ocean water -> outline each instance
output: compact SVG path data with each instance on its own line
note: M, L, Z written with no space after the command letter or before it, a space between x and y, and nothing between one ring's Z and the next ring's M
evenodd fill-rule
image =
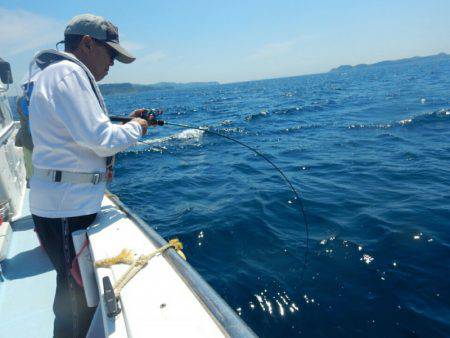
M395 64L343 72L177 90L155 90L137 94L107 95L106 100L112 114L121 114L139 107L164 108L163 118L172 122L210 128L254 147L269 157L285 172L302 196L309 225L308 265L303 272L306 243L305 226L293 195L277 172L253 153L228 140L193 129L182 129L170 126L152 128L141 143L117 157L116 176L110 190L167 239L178 237L184 244L188 261L260 337L450 337L450 205L450 60L409 64Z

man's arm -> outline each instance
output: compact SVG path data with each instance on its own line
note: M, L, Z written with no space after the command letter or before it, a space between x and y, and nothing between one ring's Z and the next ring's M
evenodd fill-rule
M130 146L135 144L146 129L146 121L142 119L136 118L130 122L123 125L112 124L108 117L102 110L87 78L86 75L77 71L73 71L65 76L57 85L56 89L52 94L51 100L59 117L76 143L92 150L98 155L104 157L110 156L116 153L124 150Z

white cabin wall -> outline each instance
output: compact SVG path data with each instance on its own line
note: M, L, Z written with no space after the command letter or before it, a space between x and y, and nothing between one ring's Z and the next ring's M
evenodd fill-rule
M26 188L26 178L25 171L22 148L15 147L15 138L18 128L18 124L14 122L6 93L1 91L0 87L0 201L8 200L10 205L13 216L20 213L22 206L24 193Z

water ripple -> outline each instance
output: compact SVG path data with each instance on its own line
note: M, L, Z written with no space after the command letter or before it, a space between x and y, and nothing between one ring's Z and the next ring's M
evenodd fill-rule
M182 130L169 126L151 129L149 135L134 148L117 156L116 177L110 189L166 238L177 236L184 244L189 262L261 337L316 336L323 337L378 336L397 337L409 336L439 337L450 336L450 293L446 277L450 263L450 238L448 230L450 189L450 115L448 97L450 61L412 66L394 65L343 72L179 90L159 90L133 95L121 95L105 97L112 112L132 111L136 106L165 107L164 119L177 123L207 127L257 148L278 164L301 193L310 225L308 268L301 277L306 242L304 226L292 194L277 173L251 152L227 140L192 129Z

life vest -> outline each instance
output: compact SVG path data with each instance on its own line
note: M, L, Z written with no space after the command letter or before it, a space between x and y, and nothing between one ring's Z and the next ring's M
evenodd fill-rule
M23 94L18 98L17 103L17 112L19 116L20 122L20 127L15 137L15 146L27 148L31 151L33 150L33 143L29 125L29 99L31 96L34 84L34 82L28 82L22 86Z
M69 53L48 49L50 50L44 50L36 54L29 66L28 81L26 81L22 87L23 91L21 102L22 109L26 108L26 115L29 119L29 106L35 79L37 78L39 72L42 71L51 64L65 60L76 63L79 66L84 70L88 78L94 93L104 113L109 116L103 97L95 80L91 73L85 65L73 55ZM114 164L115 160L114 156L106 157L106 173L107 181L111 181L113 177Z

